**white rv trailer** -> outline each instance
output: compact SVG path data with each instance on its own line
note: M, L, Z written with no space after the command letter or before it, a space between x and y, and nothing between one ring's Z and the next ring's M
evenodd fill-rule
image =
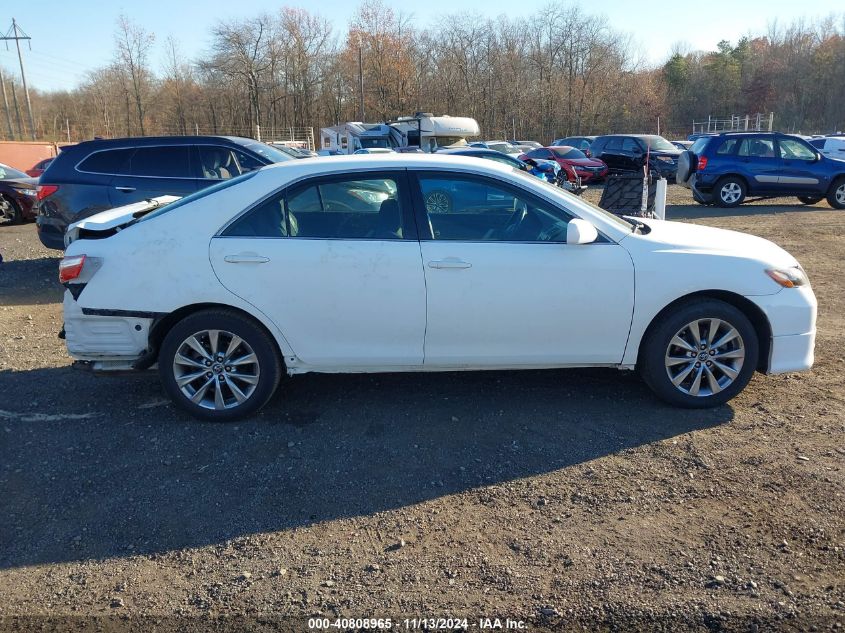
M480 129L476 120L469 117L435 116L430 113L417 112L414 116L399 117L388 122L396 147L417 146L425 152L433 152L442 147L467 145L467 138L480 136Z
M346 154L352 154L356 151L362 149L382 148L391 149L395 144L392 137L392 130L388 125L357 122L349 122L321 129L321 149Z

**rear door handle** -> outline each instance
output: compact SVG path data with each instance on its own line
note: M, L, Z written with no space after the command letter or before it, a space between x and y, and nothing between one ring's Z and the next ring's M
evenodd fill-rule
M437 269L466 269L471 268L472 264L468 262L454 258L449 258L442 260L435 260L427 262L429 267Z
M224 256L224 261L228 263L252 263L256 264L265 263L271 260L267 257L258 255L246 254L239 254L235 255L228 255Z
M137 189L133 187L117 186L115 188L116 190L121 192L126 193L134 192Z

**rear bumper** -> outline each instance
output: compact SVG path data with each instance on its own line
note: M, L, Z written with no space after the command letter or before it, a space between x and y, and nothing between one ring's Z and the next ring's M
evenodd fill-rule
M63 303L65 339L68 351L72 358L77 361L91 361L100 364L104 368L111 366L122 369L129 368L145 354L148 345L149 333L154 319L131 316L116 316L86 315L70 293L66 290Z
M36 226L39 239L45 247L58 250L65 250L64 240L65 224L52 218L48 218L39 214L36 218Z

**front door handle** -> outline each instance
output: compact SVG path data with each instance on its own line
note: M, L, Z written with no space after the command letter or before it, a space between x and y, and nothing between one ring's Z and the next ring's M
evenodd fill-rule
M237 254L235 255L228 255L224 256L224 261L228 263L252 263L256 264L265 263L270 261L269 257L251 254Z
M114 187L118 191L125 193L129 193L133 192L137 189L133 187L119 186Z
M435 260L427 262L429 267L437 269L466 269L471 268L472 264L462 260L454 258L449 258L442 260Z

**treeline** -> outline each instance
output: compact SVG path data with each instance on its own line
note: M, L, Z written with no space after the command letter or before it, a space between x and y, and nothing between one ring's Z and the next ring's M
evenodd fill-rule
M525 18L489 18L475 14L447 15L421 29L410 16L385 6L380 0L368 0L358 8L345 33L336 33L329 19L305 10L285 7L277 13L219 22L210 34L210 49L198 60L186 61L176 40L156 42L155 36L123 17L118 20L111 62L90 74L86 81L70 92L34 92L32 98L38 138L50 140L77 140L99 136L206 133L254 136L258 124L265 139L280 137L291 128L319 127L361 118L361 94L365 121L375 122L419 111L475 117L487 138L516 136L547 141L556 136L626 131L656 132L658 117L663 131L685 136L694 120L773 110L777 129L810 132L845 128L845 15L811 23L800 21L784 28L772 26L766 35L723 43L713 52L676 51L662 67L649 67L637 53L630 34L612 29L604 17L587 14L572 4L557 1ZM164 50L166 61L160 69L152 67L153 52ZM29 130L15 130L16 117L12 114L13 132L28 138ZM10 136L2 121L3 136Z

